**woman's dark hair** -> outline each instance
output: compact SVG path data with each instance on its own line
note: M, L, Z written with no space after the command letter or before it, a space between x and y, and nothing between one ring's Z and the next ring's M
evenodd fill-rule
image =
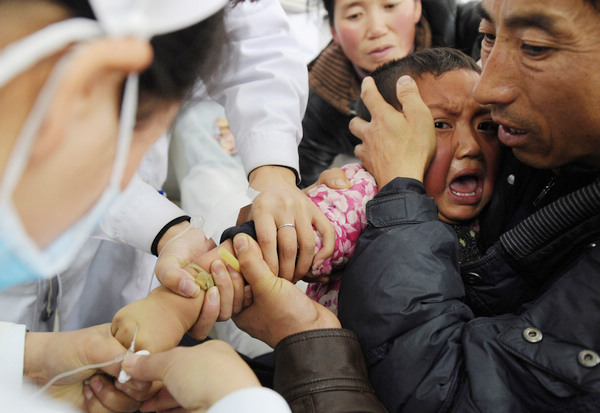
M326 10L329 22L330 25L333 26L334 18L334 12L335 0L323 0L323 4L325 9Z
M323 5L327 13L328 20L330 25L333 26L334 20L334 14L335 0L322 0ZM314 0L307 0L310 1L316 1Z
M403 58L390 61L382 65L369 75L373 78L382 97L391 105L400 110L401 106L397 98L396 91L396 83L399 78L404 75L409 75L414 78L429 73L437 77L447 72L463 69L470 70L481 73L481 68L474 59L457 49L442 47L436 48L424 49L413 53ZM371 119L370 113L360 98L356 106L356 115L368 121Z
M186 28L170 33L153 37L151 43L154 53L154 58L150 67L141 73L140 80L138 120L142 120L149 116L157 106L166 101L181 101L188 97L198 80L214 82L221 72L227 56L228 37L224 26L224 11L223 10L202 21ZM69 9L74 17L82 17L95 19L93 11L87 0L53 0L57 3Z

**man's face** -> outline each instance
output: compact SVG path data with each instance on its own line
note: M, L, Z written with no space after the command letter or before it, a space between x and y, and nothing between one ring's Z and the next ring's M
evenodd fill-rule
M482 57L483 73L475 91L475 97L481 104L491 104L493 120L499 124L499 140L510 147L519 159L537 168L558 168L572 162L600 166L600 56L600 13L583 0L483 0L484 17L479 28L484 35L482 43Z
M334 8L334 23L331 30L334 41L341 46L345 54L356 66L369 73L382 64L391 60L407 56L411 51L414 45L416 26L421 16L421 0L336 0Z
M479 74L474 71L462 69L447 72L438 77L431 74L425 74L415 79L423 100L430 110L435 122L437 144L435 156L423 179L427 193L435 199L439 209L440 220L452 224L468 221L477 216L489 201L493 192L499 162L500 152L496 126L492 121L489 108L481 105L474 100L472 91L479 78Z

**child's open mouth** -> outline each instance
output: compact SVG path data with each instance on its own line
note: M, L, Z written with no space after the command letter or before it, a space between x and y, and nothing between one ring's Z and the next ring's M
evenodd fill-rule
M453 195L455 200L462 203L471 203L478 202L481 197L482 189L482 181L480 176L476 174L465 174L457 177L452 180L449 185L449 192Z

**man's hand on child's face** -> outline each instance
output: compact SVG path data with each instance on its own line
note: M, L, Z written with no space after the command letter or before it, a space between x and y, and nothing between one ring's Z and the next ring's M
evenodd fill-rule
M372 115L370 123L358 117L353 118L349 125L350 131L362 141L355 149L355 155L359 157L365 168L375 177L378 187L382 187L397 177L413 178L422 182L426 170L434 156L436 145L436 137L433 119L430 111L421 98L416 83L409 76L401 76L398 81L396 87L396 93L403 110L399 111L384 100L371 77L367 77L363 80L361 98Z

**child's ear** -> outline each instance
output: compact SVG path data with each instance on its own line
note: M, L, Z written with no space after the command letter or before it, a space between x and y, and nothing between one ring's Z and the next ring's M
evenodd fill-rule
M67 65L54 92L31 154L30 164L45 158L68 136L76 136L85 137L87 132L100 126L98 122L117 123L121 101L121 95L124 82L129 73L142 71L151 63L153 54L148 42L131 39L109 39L105 38L77 46Z

